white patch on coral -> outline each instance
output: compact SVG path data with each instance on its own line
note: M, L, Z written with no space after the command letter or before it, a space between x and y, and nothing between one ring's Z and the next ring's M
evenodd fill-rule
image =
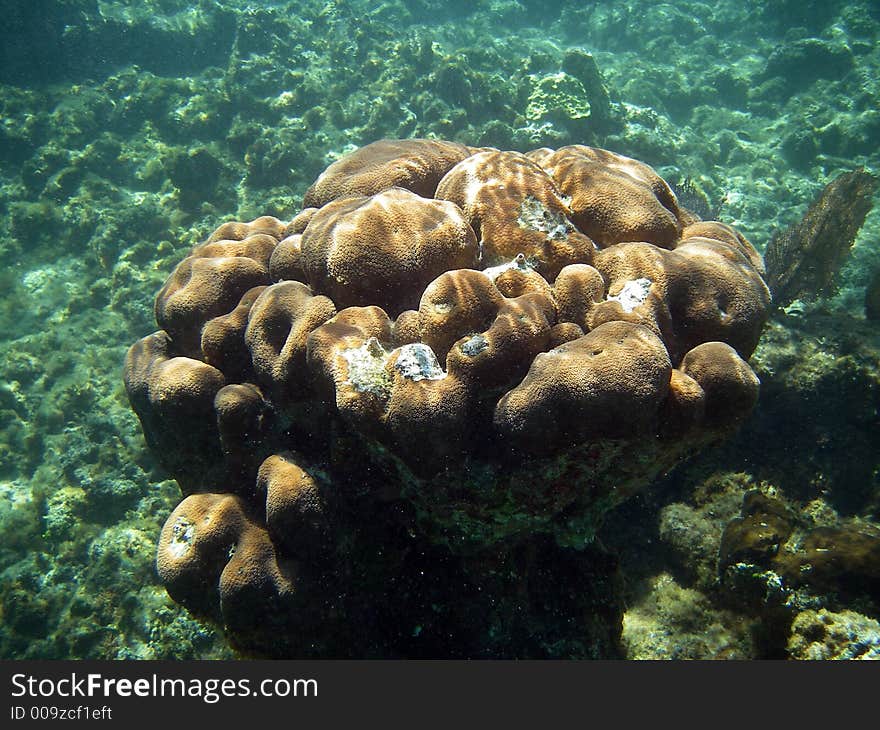
M465 207L473 205L484 186L484 182L477 176L477 160L473 159L478 156L474 156L459 163L459 168L464 168L467 182L465 186L464 195Z
M640 278L635 280L627 281L619 293L615 296L609 296L607 301L615 301L619 302L625 312L630 313L638 306L644 303L648 296L652 282L646 278Z
M481 334L476 334L472 336L460 346L462 353L470 357L475 357L488 348L488 343L485 337Z
M399 349L394 368L406 378L416 381L425 379L430 380L439 380L445 378L446 374L441 368L434 352L428 345L422 343L406 344Z
M521 204L517 224L521 227L531 230L546 233L548 240L564 240L572 232L576 230L573 225L562 212L551 210L535 197L530 195L525 198Z
M379 397L387 397L391 385L390 378L385 370L388 353L375 337L371 337L360 347L343 350L341 354L348 365L348 381L357 391L370 393Z
M182 558L190 550L194 532L194 525L182 517L178 517L171 529L171 537L167 549L173 558L178 559Z
M508 270L515 269L525 272L534 270L527 260L524 254L520 253L512 261L493 267L487 268L481 272L494 282L501 274Z

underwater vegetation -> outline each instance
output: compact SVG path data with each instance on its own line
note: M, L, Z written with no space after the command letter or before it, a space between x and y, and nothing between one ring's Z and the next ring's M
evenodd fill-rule
M825 187L800 221L790 228L775 235L768 244L765 254L769 282L776 306L785 307L797 298L806 301L832 294L837 276L872 206L872 198L877 186L876 179L861 167L836 178Z
M831 235L815 258L840 264L830 286L773 310L755 342L741 331L732 346L761 384L752 412L705 443L647 438L658 418L650 388L626 438L646 450L599 451L596 499L565 488L548 499L548 484L574 486L565 469L590 453L537 472L563 452L566 430L593 438L577 418L539 422L526 406L550 379L537 372L528 396L507 400L496 425L497 406L554 347L575 358L573 336L615 326L645 327L664 344L673 381L680 382L690 334L671 328L686 313L665 304L707 250L707 268L733 239L672 250L688 226L680 208L739 233L758 253L801 220L826 185L860 167L873 176L880 165L880 12L867 0L701 3L393 0L389 2L139 0L6 2L7 41L0 48L0 457L0 655L7 657L196 658L268 653L309 656L790 657L871 657L880 616L870 543L880 516L880 340L880 219L876 190L860 231L850 210L827 207L853 245ZM680 209L636 249L617 261L623 242L602 243L559 188L559 208L542 188L494 221L432 191L420 191L460 249L426 246L374 260L346 259L345 281L337 277L327 240L375 213L375 203L347 209L316 181L323 170L378 140L428 139L468 153L588 146L644 161L673 189ZM210 484L223 498L194 503L188 518L225 513L253 554L274 555L280 571L259 585L232 582L231 605L256 605L245 593L293 585L291 598L311 633L281 630L290 645L267 648L233 609L224 620L218 587L228 553L204 568L217 580L168 593L156 570L157 540L176 507ZM167 281L158 328L170 333L168 354L196 359L224 375L224 430L207 395L184 429L163 430L160 409L139 423L122 384L121 364L131 343L157 329L155 299ZM487 267L472 257L497 222L496 240L533 227L548 249L518 238L491 266L508 266L480 289L487 299L460 335L439 314L422 322L421 297L445 273ZM471 411L464 418L445 397L427 409L438 427L407 440L403 390L427 392L457 384ZM784 513L789 534L761 552L731 526L770 509ZM304 349L276 354L272 320L297 303L311 312ZM210 281L209 270L231 284L210 310L185 277ZM534 483L497 481L491 466L536 463ZM264 291L285 283L262 303L264 329L245 338L248 315ZM402 346L429 342L438 364L415 357L395 369ZM507 324L529 356L497 361ZM474 412L485 429L449 445L445 437ZM298 524L287 543L273 536L262 513ZM325 211L303 249L305 194L307 206ZM223 239L240 260L224 269L209 249ZM810 560L828 549L843 570L822 564L810 582ZM626 463L633 476L620 491L602 492ZM575 231L599 244L587 263L569 263L586 252ZM491 353L493 365L478 372L466 385L465 369ZM568 267L592 267L586 293ZM362 264L392 287L349 274ZM815 289L814 280L793 276L790 291ZM427 232L427 209L404 220ZM308 382L285 403L283 383ZM772 502L750 516L755 490ZM407 195L380 198L408 212ZM454 222L438 213L454 204L463 212ZM337 318L350 307L369 310L350 321ZM153 339L144 361L159 357L161 341ZM540 156L530 160L561 187ZM423 368L443 378L406 379ZM459 471L446 481L438 463Z

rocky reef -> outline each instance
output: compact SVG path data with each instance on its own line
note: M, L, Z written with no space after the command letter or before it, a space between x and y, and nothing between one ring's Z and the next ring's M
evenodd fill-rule
M763 383L758 406L739 432L714 451L705 452L646 493L612 513L601 533L606 547L617 553L631 582L622 636L629 656L641 658L870 658L876 655L873 627L880 610L877 516L880 512L876 455L880 446L876 405L880 384L880 334L872 324L853 316L813 313L771 319L750 362ZM756 455L744 462L742 454Z

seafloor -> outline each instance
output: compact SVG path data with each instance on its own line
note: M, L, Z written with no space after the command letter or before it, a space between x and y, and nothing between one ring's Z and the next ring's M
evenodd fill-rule
M642 159L683 190L686 179L706 215L734 225L762 251L774 234L797 222L824 185L845 171L880 169L880 5L873 1L681 2L439 2L243 2L18 0L3 3L6 34L0 53L0 252L4 261L0 310L0 656L7 658L213 658L233 656L221 629L195 619L168 598L153 569L157 534L180 494L149 453L122 387L121 366L128 344L154 330L152 299L179 259L224 220L292 216L319 171L348 150L380 138L436 137L509 150L586 143ZM838 279L839 292L775 312L751 363L763 383L758 408L736 436L673 472L609 516L598 543L617 560L623 615L616 655L632 658L880 658L880 321L865 317L866 286L880 268L880 207L874 206ZM587 55L591 53L607 90L606 104ZM547 646L544 655L573 656L571 649Z

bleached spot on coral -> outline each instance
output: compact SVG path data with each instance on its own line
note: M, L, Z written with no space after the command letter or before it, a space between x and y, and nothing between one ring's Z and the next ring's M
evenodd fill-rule
M533 196L527 196L522 202L517 222L520 227L545 233L549 240L563 240L575 229L572 223L560 212L549 209L539 200Z
M475 334L463 343L460 348L462 353L470 357L475 357L488 348L488 343L485 337L481 334Z
M391 387L391 378L385 369L388 353L375 337L371 337L360 347L343 350L341 355L348 365L348 381L357 391L369 393L381 398L387 398Z
M646 278L640 278L635 280L627 281L619 293L615 296L609 296L608 301L618 301L625 312L630 313L638 306L644 303L648 296L652 282Z
M438 380L446 377L446 373L441 368L434 352L429 346L422 343L409 344L390 352L384 349L376 338L372 337L360 347L343 350L341 354L348 365L348 382L358 391L372 394L385 400L389 397L393 382L392 376L387 369L388 360L393 354L397 353L394 369L406 378L416 381L427 379Z
M182 559L190 549L194 534L194 525L182 517L178 517L171 529L171 538L168 544L167 549L171 556L176 559Z
M394 368L406 378L415 381L424 380L439 380L445 378L446 374L442 369L433 350L428 345L421 343L403 345L400 349Z
M502 273L511 269L517 269L524 272L533 270L533 266L528 261L524 254L520 253L512 261L496 266L485 269L481 272L494 282Z

